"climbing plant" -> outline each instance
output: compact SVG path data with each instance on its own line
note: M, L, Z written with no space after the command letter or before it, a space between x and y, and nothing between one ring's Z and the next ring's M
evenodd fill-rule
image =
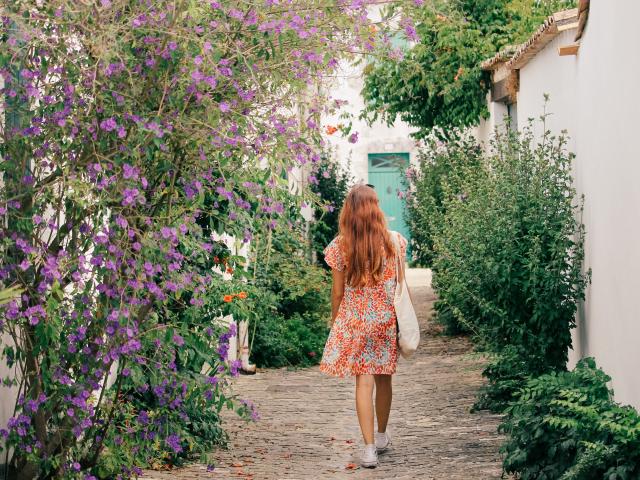
M221 276L243 276L243 258L226 254L217 238L225 232L241 243L250 242L254 234L289 224L283 200L289 193L288 170L319 162L323 139L319 117L327 102L315 87L335 69L340 59L361 53L384 54L389 33L386 24L370 25L367 0L330 5L320 0L251 2L183 0L101 0L92 2L19 0L2 2L0 22L0 71L5 122L0 131L2 186L0 190L0 281L21 293L1 309L2 357L12 370L1 388L13 387L19 394L14 414L1 433L12 479L132 477L159 451L162 459L186 454L201 441L216 443L221 437L215 418L223 404L250 416L251 410L226 394L224 387L239 365L225 362L225 344L234 333L217 324L217 318L243 299L233 285L222 283ZM409 25L413 3L408 1L401 12L403 25ZM301 192L298 202L311 200L308 192Z
M399 50L393 58L370 62L365 70L365 81L362 93L366 101L363 116L372 121L380 118L391 124L397 117L417 128L416 136L422 138L435 129L446 136L450 127L462 127L476 124L480 118L487 116L486 95L490 86L488 74L480 69L480 63L508 45L515 45L525 40L551 12L574 6L575 0L491 0L479 2L475 0L426 0L414 18L418 36L412 45Z

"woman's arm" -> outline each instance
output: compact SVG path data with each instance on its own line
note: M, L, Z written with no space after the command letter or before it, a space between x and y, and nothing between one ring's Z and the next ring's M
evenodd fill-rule
M338 313L339 307L342 301L344 294L345 272L336 269L332 269L332 279L331 302L332 312L331 323L332 326L334 322Z

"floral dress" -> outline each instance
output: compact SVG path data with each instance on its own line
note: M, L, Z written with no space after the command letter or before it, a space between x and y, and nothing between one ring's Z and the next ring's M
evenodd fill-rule
M319 369L326 374L340 377L363 374L395 374L398 355L396 317L393 303L396 284L396 270L394 258L385 259L383 279L379 284L369 287L355 288L345 285L344 295L324 349ZM341 237L337 236L324 250L325 260L332 269L343 271L346 265L341 246ZM390 232L398 237L403 259L406 252L407 241L399 232Z

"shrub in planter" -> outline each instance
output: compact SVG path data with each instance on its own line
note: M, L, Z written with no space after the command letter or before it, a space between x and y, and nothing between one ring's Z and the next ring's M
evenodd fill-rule
M640 478L640 415L633 408L616 404L613 400L613 393L607 386L610 377L597 367L593 358L586 358L579 362L572 372L552 372L530 380L517 392L515 402L506 409L506 417L498 429L509 436L501 450L504 454L504 468L507 473L513 473L521 480L628 480Z
M577 303L582 297L588 277L582 270L584 228L579 219L581 206L573 188L570 172L572 156L566 149L566 139L562 136L555 138L548 132L537 142L530 125L521 132L496 132L491 154L483 159L481 168L464 169L461 195L444 195L446 213L442 227L435 237L434 285L441 299L464 325L468 325L484 348L499 354L507 347L515 347L507 354L497 357L497 361L511 363L514 352L525 363L524 371L536 374L565 369ZM507 365L494 365L485 372L494 383L512 376ZM498 398L508 399L508 392L501 387Z

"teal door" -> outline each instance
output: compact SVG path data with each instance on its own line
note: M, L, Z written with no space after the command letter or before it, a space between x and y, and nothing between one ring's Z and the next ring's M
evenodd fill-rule
M405 238L409 239L409 231L404 219L404 201L399 193L405 191L405 187L402 181L405 169L409 166L409 153L386 153L382 154L369 154L368 162L369 162L368 178L369 183L373 185L380 200L380 205L386 216L389 229L400 232Z

